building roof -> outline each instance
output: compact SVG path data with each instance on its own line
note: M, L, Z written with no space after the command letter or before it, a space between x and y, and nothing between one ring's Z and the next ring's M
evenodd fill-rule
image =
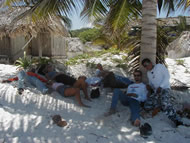
M180 23L180 18L178 17L169 17L165 18L158 18L157 20L159 25L166 26L177 26L178 23ZM186 16L185 15L186 21L187 22L185 23L190 24L190 17Z
M157 21L158 25L163 26L172 26L170 27L177 26L180 22L180 18L178 17L168 17L166 18L157 18ZM142 19L136 19L138 20L133 20L135 21L131 22L130 26L133 27L141 27ZM190 22L190 17L186 16L185 15L186 21L186 22L189 26Z
M31 16L27 16L27 17L16 20L19 16L31 8L27 7L16 7L14 8L4 8L4 9L0 11L0 38L1 38L6 35L12 37L23 34L26 35L31 34L29 35L36 36L37 36L37 33L41 31L46 31L57 34L65 36L68 36L68 32L65 27L63 23L61 21L59 17L49 15L47 20L39 20L35 22L33 21Z

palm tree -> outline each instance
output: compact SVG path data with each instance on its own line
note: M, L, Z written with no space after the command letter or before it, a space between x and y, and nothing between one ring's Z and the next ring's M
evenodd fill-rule
M185 11L190 5L190 0L181 0L177 2L178 9L179 8L183 8Z
M154 64L156 61L156 48L157 30L157 23L156 19L157 13L157 1L153 0L143 0L142 7L142 25L141 42L141 47L140 58L140 62L145 58L149 58ZM141 69L143 72L143 75L147 75L145 74L144 73L146 72L144 68L141 65ZM143 79L143 81L146 81L146 76L144 76Z
M106 29L110 29L111 33L116 36L120 31L117 30L125 26L130 21L141 16L141 5L140 0L76 0L78 1L72 0L24 0L24 4L32 7L26 12L24 16L28 14L33 14L34 20L36 17L34 16L46 16L50 13L58 14L63 14L66 16L79 5L82 4L84 8L81 15L91 17L97 18L107 16L105 23ZM173 2L178 0L143 0L142 7L142 24L141 47L141 52L140 56L141 58L140 62L144 58L150 58L154 62L156 62L156 42L157 28L156 30L157 24L156 20L157 10L157 3L160 10L163 4L168 10L168 14L170 10L174 10L173 7L174 7ZM10 2L16 1L19 6L21 0L7 0L7 4L10 4Z

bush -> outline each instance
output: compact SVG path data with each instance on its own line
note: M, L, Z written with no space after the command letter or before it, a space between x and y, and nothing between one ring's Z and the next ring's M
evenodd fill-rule
M22 58L20 57L17 61L16 59L15 65L19 68L27 69L32 65L33 61L29 58L27 57L26 52L24 52L24 56Z
M93 41L98 38L100 34L100 30L95 28L91 29L90 29L80 33L79 36L80 40L84 43L91 41Z
M81 28L83 29L72 30L70 31L71 37L79 37L79 34L90 29L91 28Z
M180 59L178 60L176 60L176 64L179 65L185 66L185 61Z

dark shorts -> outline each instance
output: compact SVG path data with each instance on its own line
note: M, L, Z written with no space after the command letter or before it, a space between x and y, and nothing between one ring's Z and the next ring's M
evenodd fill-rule
M76 81L76 79L67 75L63 74L59 74L61 75L58 75L54 78L56 82L59 82L64 84L67 85L73 86Z
M64 96L65 87L63 86L59 87L58 86L57 92L62 96Z

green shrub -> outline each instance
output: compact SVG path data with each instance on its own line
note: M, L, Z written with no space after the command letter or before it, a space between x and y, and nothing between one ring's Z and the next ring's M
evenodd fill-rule
M180 59L178 60L176 60L176 64L179 65L185 66L185 61Z
M33 61L31 59L26 56L26 52L24 52L24 56L23 57L18 59L17 61L16 59L15 65L19 68L27 69L28 68L32 65Z
M97 64L88 62L87 61L86 66L92 68L96 68Z
M92 29L90 29L80 33L79 36L80 40L84 43L91 41L93 41L99 37L100 33L100 31L98 29L94 28Z
M91 28L80 28L82 29L72 30L70 31L71 37L79 37L79 34L90 29Z

